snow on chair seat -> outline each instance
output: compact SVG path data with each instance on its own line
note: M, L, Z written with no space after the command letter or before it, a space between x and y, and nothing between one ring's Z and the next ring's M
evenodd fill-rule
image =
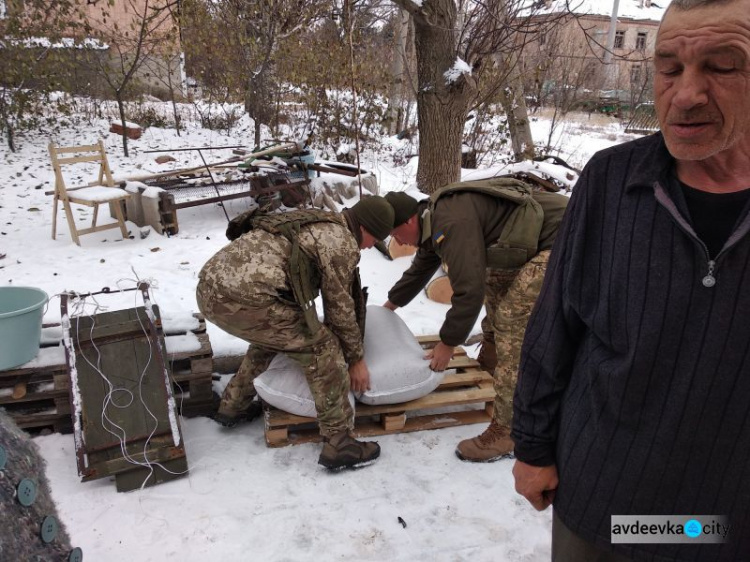
M74 199L103 203L123 198L123 189L103 186L94 186L92 187L87 187L74 191Z
M58 200L62 203L73 241L80 246L79 236L108 229L119 228L123 238L128 238L123 209L124 203L130 196L129 192L115 186L103 143L100 139L97 144L65 147L50 143L49 151L55 176L55 186L53 208L52 239L56 239ZM82 163L98 163L98 179L86 185L77 187L66 186L65 177L62 171L62 166ZM75 221L70 204L75 204L93 207L93 217L91 227L81 229L76 227ZM108 203L116 222L96 226L99 204Z

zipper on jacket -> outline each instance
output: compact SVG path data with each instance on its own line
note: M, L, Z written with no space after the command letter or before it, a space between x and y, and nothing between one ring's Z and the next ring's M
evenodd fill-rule
M710 254L706 245L696 234L690 225L679 212L676 206L665 190L658 182L653 182L654 194L656 199L667 211L681 230L698 244L703 251L706 258L708 271L702 279L702 283L704 287L711 288L716 285L716 271L719 261L727 251L746 235L750 227L750 214L746 217L740 225L731 235L718 254L715 260L711 259Z
M709 288L713 287L716 283L716 279L713 275L716 263L714 260L708 259L708 272L706 276L702 278L702 283L705 287Z

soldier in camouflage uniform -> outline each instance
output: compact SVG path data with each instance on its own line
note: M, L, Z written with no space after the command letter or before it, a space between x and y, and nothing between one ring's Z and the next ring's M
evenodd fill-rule
M396 212L393 236L400 243L419 247L411 266L390 291L385 306L393 310L409 303L431 278L442 262L454 291L450 308L440 331L440 342L429 355L432 370L444 370L451 358L455 347L466 340L484 304L488 313L482 323L485 337L494 348L496 359L492 369L496 394L492 422L480 436L460 442L455 453L463 460L481 462L497 460L512 453L514 445L509 436L513 398L522 341L527 321L540 290L549 254L568 200L563 195L529 190L528 186L514 186L514 189L525 189L536 204L536 213L523 216L539 224L527 230L533 233L533 240L516 264L503 256L497 261L491 252L508 250L515 256L519 253L513 243L513 228L524 229L512 212L521 205L494 194L481 182L450 185L443 194L434 194L431 202L418 202L404 193L391 192L385 196Z
M349 435L353 422L353 412L348 399L349 391L363 392L369 388L369 372L364 361L362 331L357 321L354 299L359 288L358 266L360 249L372 247L374 243L387 237L393 226L393 209L381 197L367 197L339 215L317 211L324 219L302 224L296 237L299 249L312 263L309 282L322 293L324 321L318 324L313 303L314 326L296 297L291 267L293 244L285 236L255 227L222 249L206 263L201 271L196 293L199 307L206 318L229 333L251 343L241 367L224 391L216 420L229 427L258 413L253 380L266 369L276 353L284 352L302 367L315 402L321 434L325 443L319 462L331 470L362 465L379 457L378 443L357 441ZM291 211L302 216L309 211Z

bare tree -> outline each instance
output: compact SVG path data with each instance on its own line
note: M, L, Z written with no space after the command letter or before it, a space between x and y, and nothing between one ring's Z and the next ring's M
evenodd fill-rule
M71 40L65 40L67 24L76 6L71 0L27 0L25 4L3 2L0 23L0 131L5 133L8 146L11 151L16 151L18 133L35 127L43 117L49 93L56 89L64 89L69 66L72 61L68 54L80 46Z
M401 128L403 114L402 107L402 99L405 92L406 80L407 39L408 35L410 18L407 10L399 9L396 17L391 68L391 81L388 96L388 113L387 122L389 134L396 134Z
M116 100L122 127L122 142L125 156L129 156L126 129L126 122L125 100L138 82L138 72L149 58L165 53L164 46L173 44L176 31L172 18L171 4L163 0L123 0L124 12L131 15L130 21L121 22L111 17L110 6L104 6L99 14L89 13L86 19L92 33L107 44L110 50L109 60L101 61L97 69L99 74Z
M244 103L246 112L255 122L254 141L256 146L261 144L261 126L270 124L275 115L275 95L279 85L276 70L283 45L292 38L299 35L320 18L331 11L330 1L290 0L217 0L209 2L192 0L184 16L193 18L190 24L192 63L200 69L204 79L212 76L221 77L220 81L230 90L238 92ZM219 62L213 52L208 51L209 46L231 63Z
M417 107L420 138L420 159L417 174L417 185L428 194L443 185L458 180L460 175L462 134L468 110L472 107L500 96L508 109L509 127L518 134L528 135L519 142L519 154L528 154L533 148L527 119L524 115L523 92L520 78L517 74L518 54L535 31L534 24L529 23L530 11L522 12L524 5L520 0L489 0L482 2L463 0L392 0L399 6L410 13L414 21L417 62ZM483 73L493 74L492 82L482 81ZM540 26L550 25L545 21Z

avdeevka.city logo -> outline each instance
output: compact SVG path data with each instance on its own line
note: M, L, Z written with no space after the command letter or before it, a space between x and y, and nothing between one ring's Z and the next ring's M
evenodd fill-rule
M688 537L695 538L701 535L703 531L702 525L699 521L695 519L691 519L685 523L684 528L684 532Z
M696 516L673 515L655 516L636 515L620 516L612 515L611 520L611 543L698 543L702 544L711 543L722 543L727 541L731 528L725 516L704 515Z

